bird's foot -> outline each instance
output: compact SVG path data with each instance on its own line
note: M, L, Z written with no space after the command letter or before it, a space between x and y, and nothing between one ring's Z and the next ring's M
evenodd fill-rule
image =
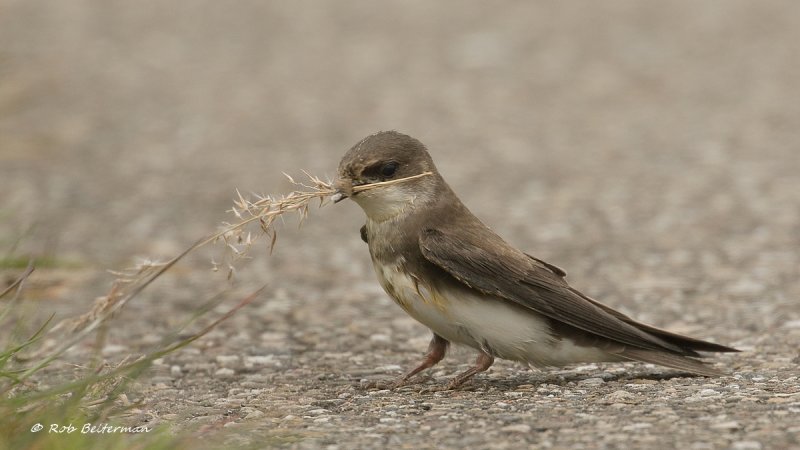
M478 357L473 367L469 368L468 370L457 375L453 378L445 385L438 389L429 391L432 392L447 390L454 390L462 387L463 384L471 379L474 375L487 370L492 365L494 358L490 355L482 352Z

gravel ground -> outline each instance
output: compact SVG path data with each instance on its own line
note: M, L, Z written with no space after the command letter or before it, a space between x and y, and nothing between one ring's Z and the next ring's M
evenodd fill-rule
M316 210L300 232L287 223L271 258L260 253L241 269L228 303L268 282L259 300L193 346L164 359L139 383L140 419L185 430L198 426L230 428L238 441L298 447L639 448L737 449L800 448L800 302L800 4L792 1L552 2L287 2L143 1L139 2L0 0L0 243L5 249L22 236L17 252L50 256L57 267L39 270L29 300L62 316L82 312L112 281L103 269L125 267L141 256L169 258L223 221L236 189L278 194L291 189L280 172L333 175L340 156L362 136L381 129L398 129L426 142L445 177L477 215L517 246L567 269L572 285L645 322L741 348L743 353L712 358L730 377L698 378L643 364L582 366L537 372L502 360L462 390L424 394L422 388L440 385L472 361L470 351L455 351L419 384L392 391L364 389L364 381L391 378L420 359L430 333L407 316L379 289L358 232L364 214L351 202ZM200 254L163 279L121 314L103 352L111 360L148 348L226 284L223 275L209 275L209 254ZM87 345L70 356L78 360L91 348Z

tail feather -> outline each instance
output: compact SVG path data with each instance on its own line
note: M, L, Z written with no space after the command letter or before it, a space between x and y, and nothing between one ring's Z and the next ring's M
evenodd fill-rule
M740 352L734 348L689 337L641 323L620 312L615 310L600 302L574 289L569 288L575 293L607 313L608 313L623 321L678 347L684 351L686 356L698 357L702 357L697 351L716 352Z
M710 367L703 363L692 358L671 353L657 351L631 347L627 347L615 354L630 360L656 364L704 376L712 377L725 375L725 373Z
M703 357L695 352L697 351L716 352L740 352L737 349L730 347L682 335L630 320L629 323L635 326L641 330L656 336L687 351L690 356Z

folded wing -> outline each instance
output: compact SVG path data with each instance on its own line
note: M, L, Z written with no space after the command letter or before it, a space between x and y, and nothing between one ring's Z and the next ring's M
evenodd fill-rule
M717 372L685 356L701 356L695 351L737 351L731 348L683 336L637 322L621 313L584 295L565 283L563 270L520 252L509 245L490 230L469 234L448 232L441 229L425 229L421 235L419 245L424 257L462 283L485 294L526 307L559 323L580 330L590 340L603 341L609 349L623 357L660 364L709 375Z

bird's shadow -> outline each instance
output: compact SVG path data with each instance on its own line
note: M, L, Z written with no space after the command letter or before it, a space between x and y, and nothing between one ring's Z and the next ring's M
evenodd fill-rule
M627 371L629 372L614 373L604 372L599 374L583 372L574 373L564 372L541 372L537 374L519 374L500 379L476 378L451 391L463 391L491 390L508 391L515 391L521 386L538 386L545 385L566 386L572 383L579 383L587 379L599 378L603 380L603 384L607 383L643 380L662 381L681 378L702 378L702 376L684 372L664 372L660 373ZM435 378L429 375L423 375L405 385L390 389L416 391L445 391L446 379ZM369 386L359 385L362 390L373 390L388 389L379 382Z
M662 381L680 378L696 378L700 376L685 372L665 372L661 373L641 372L632 372L612 373L604 372L598 375L590 373L580 372L582 373L543 373L538 376L522 375L522 374L505 379L477 380L473 384L478 386L498 388L504 390L514 390L520 386L525 385L542 385L546 384L550 385L565 386L571 383L578 383L589 379L598 378L602 379L604 383L643 380Z

